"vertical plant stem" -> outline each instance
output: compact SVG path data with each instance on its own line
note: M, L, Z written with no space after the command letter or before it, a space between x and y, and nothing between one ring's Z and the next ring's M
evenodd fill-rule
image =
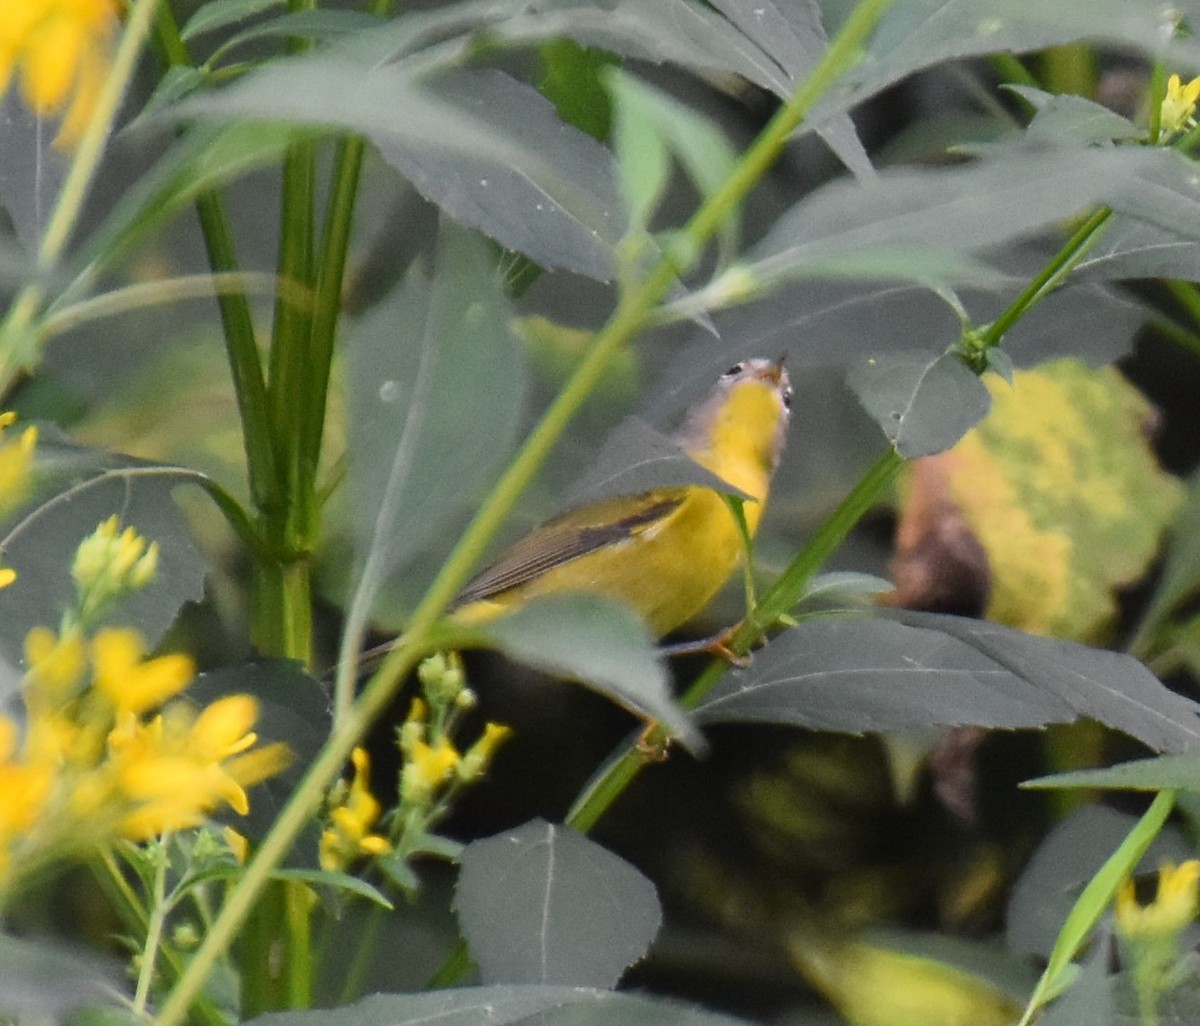
M133 1011L139 1015L144 1015L157 961L157 955L162 938L167 911L166 900L166 875L169 862L169 834L156 840L154 877L150 908L146 926L146 934L141 955L141 963L133 1003Z
M217 297L227 355L241 424L251 500L258 510L273 508L280 487L271 432L265 380L255 338L253 320L245 292L232 286L220 290ZM232 235L219 194L210 191L202 193L196 198L196 207L210 267L214 272L232 277L240 270ZM164 4L157 13L155 40L168 66L185 66L193 63L169 5Z

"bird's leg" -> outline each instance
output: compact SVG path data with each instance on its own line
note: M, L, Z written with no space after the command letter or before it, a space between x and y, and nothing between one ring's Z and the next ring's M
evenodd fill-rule
M736 654L728 647L728 643L733 637L741 625L739 623L725 629L710 637L667 645L660 645L657 650L667 658L682 655L706 653L723 659L732 665L743 668L749 665L751 657Z

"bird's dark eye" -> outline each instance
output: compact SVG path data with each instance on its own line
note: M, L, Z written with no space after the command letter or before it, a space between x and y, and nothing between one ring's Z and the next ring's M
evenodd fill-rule
M792 404L793 390L789 387L783 391L782 400L785 409L790 409Z
M745 367L745 363L737 363L727 370L723 376L724 377L731 377L741 373Z

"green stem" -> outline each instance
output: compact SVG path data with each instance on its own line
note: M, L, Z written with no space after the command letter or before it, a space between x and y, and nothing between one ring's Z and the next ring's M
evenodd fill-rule
M36 266L39 272L49 272L55 267L77 220L111 131L122 98L134 71L153 18L157 0L137 0L131 8L112 64L98 95L95 108L77 148L39 245ZM17 375L35 362L41 337L32 324L41 308L43 297L41 281L26 285L13 303L0 329L3 349L0 353L0 395L7 393Z
M266 384L258 351L248 299L243 290L230 288L217 294L227 355L241 424L251 500L257 509L270 509L276 504L279 487L275 453L270 428ZM219 194L206 191L196 198L196 207L211 270L221 275L233 275L240 271L230 227ZM169 6L164 4L156 21L156 42L166 63L171 66L191 65L192 61Z
M749 652L782 615L788 612L799 599L807 582L837 549L861 517L873 506L904 463L903 458L890 448L872 466L781 575L764 594L728 643L730 650L739 655ZM668 739L660 727L654 727L647 738L640 738L612 760L581 792L565 820L568 825L587 833L625 790L645 765L657 758L655 753ZM729 667L725 660L715 658L681 697L681 704L690 710L700 704Z
M148 1000L168 910L166 900L166 876L169 859L168 855L169 835L155 841L155 863L153 884L152 903L146 925L146 935L142 950L141 963L133 1003L133 1011L140 1016L144 1014Z
M296 398L299 419L298 464L300 508L297 512L298 527L304 538L314 537L317 529L320 503L316 485L326 415L328 391L337 325L340 312L345 267L364 149L363 141L358 137L340 140L334 160L334 172L316 275L314 309L310 332L309 354L310 368L303 383L304 389Z
M997 319L984 329L979 344L985 350L997 345L1011 328L1033 305L1052 291L1086 253L1112 214L1112 209L1105 207L1094 211L1082 224L1040 272Z

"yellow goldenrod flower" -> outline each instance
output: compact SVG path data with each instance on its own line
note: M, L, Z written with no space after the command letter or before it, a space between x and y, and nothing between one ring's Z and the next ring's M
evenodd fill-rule
M197 716L187 704L178 702L146 724L129 713L109 737L120 794L135 807L121 822L120 835L136 841L197 825L222 802L243 816L249 810L245 788L284 768L290 756L285 745L270 745L250 757L233 758L256 743L257 738L249 729L257 717L257 703L248 695L236 695L216 700Z
M56 144L67 149L76 143L90 119L109 69L111 43L116 23L117 10L113 0L0 0L0 94L5 93L14 74L20 73L22 95L29 107L39 116L53 116L65 111Z
M448 737L443 736L431 745L423 740L416 740L406 754L406 761L401 773L401 799L404 805L420 808L429 808L437 792L453 775L461 759L461 755Z
M119 519L114 515L99 525L94 532L79 544L72 566L72 576L76 583L79 597L79 616L85 623L91 622L108 603L124 594L144 587L157 572L158 543L148 543L132 526L119 533Z
M343 786L341 795L329 816L331 825L322 833L319 846L319 860L322 870L339 871L361 855L374 856L385 854L392 849L387 837L371 832L381 813L381 805L371 792L369 778L370 770L369 755L363 748L355 748L351 757L354 768L354 775L348 787Z
M1137 901L1133 880L1127 879L1118 891L1115 903L1116 922L1120 933L1127 938L1171 938L1176 936L1194 920L1200 907L1200 860L1187 860L1177 867L1167 860L1160 867L1156 897L1149 905L1142 907Z
M109 628L99 631L92 643L94 675L93 686L120 712L141 713L157 707L183 690L195 675L194 663L184 655L166 655L145 661L145 644L140 634L134 629Z
M1167 89L1160 108L1160 124L1158 141L1163 142L1180 132L1195 126L1195 115L1197 104L1200 99L1200 77L1194 78L1184 86L1179 74L1173 74L1168 81Z
M489 722L485 726L483 734L464 755L457 769L458 779L464 783L471 783L482 777L491 763L497 750L514 734L509 726Z
M16 415L11 412L0 413L0 518L5 517L19 506L28 495L33 480L33 461L38 434L36 426L28 426L16 437L11 437L7 430L16 422ZM0 0L1 8L6 0Z
M82 683L87 669L87 655L84 640L80 632L68 629L61 637L46 627L35 627L28 632L25 639L26 676L25 681L25 699L32 715L46 714L57 709L74 694Z

